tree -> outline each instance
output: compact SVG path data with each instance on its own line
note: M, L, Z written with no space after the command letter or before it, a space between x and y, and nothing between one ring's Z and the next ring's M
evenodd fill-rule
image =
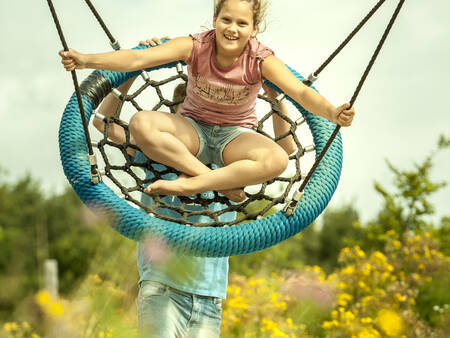
M415 164L412 170L402 170L397 168L388 161L387 163L390 170L393 174L394 191L390 192L378 182L375 182L375 189L383 197L383 207L374 221L368 223L366 227L367 238L362 246L368 248L383 248L386 240L386 235L387 231L392 230L396 232L401 239L407 231L415 232L428 231L434 229L427 219L427 217L435 213L434 207L429 200L430 196L444 187L447 183L442 181L440 182L434 182L430 177L434 156L440 151L446 148L450 147L450 140L442 135L439 140L437 149L431 152L422 163Z

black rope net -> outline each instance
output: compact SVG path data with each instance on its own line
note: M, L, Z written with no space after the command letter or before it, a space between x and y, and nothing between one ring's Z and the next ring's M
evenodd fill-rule
M182 65L178 63L175 75L167 77L167 71L156 70L142 73L140 85L133 84L129 94L123 95L117 89L112 92L119 100L115 114L109 117L105 117L98 113L94 114L95 118L101 119L104 123L103 138L93 144L100 152L99 170L105 182L122 198L137 207L156 217L179 223L196 226L224 226L238 224L266 216L282 208L299 186L303 172L307 172L314 161L314 147L311 134L301 114L291 103L284 99L284 95L279 95L276 99L260 94L257 106L258 120L257 132L276 142L286 137L292 137L297 147L296 151L290 155L288 168L283 175L258 185L245 187L246 200L240 203L234 203L224 196L215 191L189 196L176 196L150 195L154 202L150 205L142 202L141 199L145 186L161 179L173 178L181 173L176 170L148 159L144 162L139 162L127 153L127 149L140 150L138 146L130 143L130 134L127 121L134 113L145 109L143 103L152 107L148 110L175 113L175 107L182 102L170 100L174 88L177 84L186 83L187 77ZM290 125L289 131L274 138L272 131L271 117L274 113ZM127 141L120 145L109 139L109 129L112 124L123 129ZM218 219L221 215L230 212L236 212L237 216L234 221L225 222ZM205 215L212 221L205 223L196 223L191 216ZM283 114L279 106L281 99L289 110L289 117ZM211 211L210 206L213 202L222 204L220 211ZM304 143L311 142L307 147L303 147L299 138L300 134L304 135ZM173 217L165 216L163 209L172 210ZM299 161L307 153L309 160L302 160L302 170ZM148 91L152 91L156 94L149 98ZM213 170L215 164L208 164ZM151 175L146 174L145 170L150 171ZM311 165L307 166L308 161Z

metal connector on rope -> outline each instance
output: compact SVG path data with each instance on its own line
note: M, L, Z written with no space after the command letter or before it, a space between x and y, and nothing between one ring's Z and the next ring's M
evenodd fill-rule
M94 154L89 154L88 157L89 164L91 165L91 169L90 173L91 177L91 181L93 184L97 184L101 182L102 180L101 175L97 167L97 162L96 155Z
M117 99L122 99L122 95L121 91L116 88L113 88L111 92Z
M179 74L183 73L183 68L181 63L177 63L176 65L176 69Z
M275 100L279 103L280 102L284 99L285 99L286 95L284 93L280 93L276 98Z
M307 120L302 116L296 120L295 123L298 127L299 126L305 122Z
M303 195L303 191L296 191L294 194L293 198L287 203L283 210L286 216L289 217L294 213L297 207L298 203Z
M150 78L148 74L145 70L143 70L140 75L141 75L142 79L146 82L150 80Z
M317 76L313 73L311 73L308 77L307 79L311 84L315 82L318 78L318 76Z
M118 51L116 50L120 50L120 47L121 49L119 42L117 40L113 40L115 41L110 42L111 47L115 50Z
M106 117L100 113L96 111L95 110L94 117L94 118L100 121L105 122L106 122Z

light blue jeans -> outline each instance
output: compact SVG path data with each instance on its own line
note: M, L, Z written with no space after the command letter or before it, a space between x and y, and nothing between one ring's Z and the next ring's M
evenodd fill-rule
M175 290L164 284L152 281L141 281L139 285L139 293L137 301L138 313L138 326L140 337L165 338L212 338L219 337L222 311L221 304L221 299L212 297L200 296Z

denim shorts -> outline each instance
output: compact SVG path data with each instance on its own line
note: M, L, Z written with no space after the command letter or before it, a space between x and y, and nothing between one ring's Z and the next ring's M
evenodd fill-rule
M221 299L213 297L201 296L179 291L159 282L143 280L139 284L139 293L137 301L138 311L138 321L139 337L168 338L218 338L220 334L221 317L222 313L221 303Z
M211 164L213 163L220 167L224 167L225 165L223 158L223 151L227 144L243 133L251 132L255 132L255 130L240 126L231 126L211 125L199 122L189 117L185 117L193 126L197 132L200 143L198 152L196 156L203 164Z

